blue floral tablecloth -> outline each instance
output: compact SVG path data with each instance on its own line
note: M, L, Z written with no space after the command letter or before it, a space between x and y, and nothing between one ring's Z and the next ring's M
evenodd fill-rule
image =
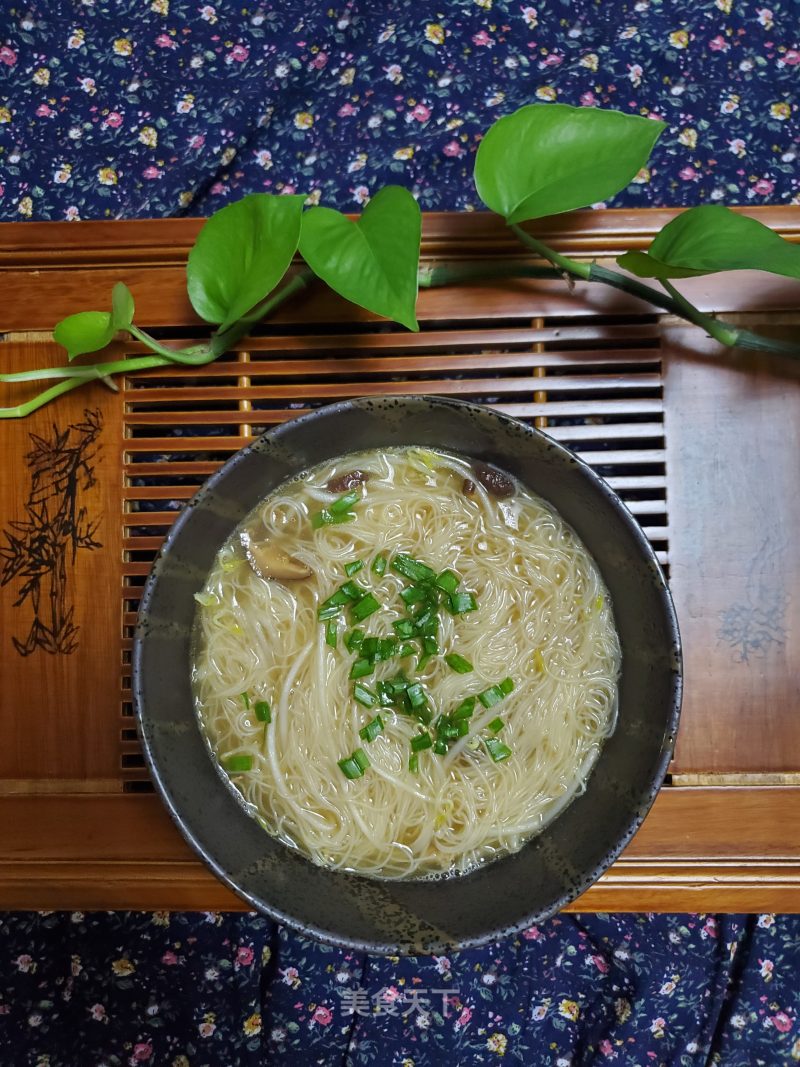
M797 0L672 0L587 0L400 2L206 4L181 0L55 2L0 4L0 220L205 215L248 191L305 192L311 201L354 210L388 181L408 185L426 210L477 208L470 172L481 133L495 118L533 100L609 107L663 118L669 124L648 166L612 203L619 206L688 205L708 201L745 204L800 202L797 161L800 9ZM319 945L251 914L11 914L0 919L0 1064L29 1067L237 1067L252 1064L424 1066L510 1063L562 1067L597 1064L766 1067L800 1061L800 920L784 916L563 916L480 951L414 959L364 957Z

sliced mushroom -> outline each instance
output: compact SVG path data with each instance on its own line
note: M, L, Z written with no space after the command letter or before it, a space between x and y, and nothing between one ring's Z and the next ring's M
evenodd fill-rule
M506 475L497 469L486 464L475 462L473 468L477 479L492 496L499 499L504 499L513 495L515 490L514 482Z
M271 579L287 581L301 580L311 576L312 572L308 566L285 552L269 540L254 544L248 533L242 533L241 540L249 563L256 574L265 579Z
M327 483L327 489L333 493L342 493L353 489L367 481L370 473L356 469L333 478Z

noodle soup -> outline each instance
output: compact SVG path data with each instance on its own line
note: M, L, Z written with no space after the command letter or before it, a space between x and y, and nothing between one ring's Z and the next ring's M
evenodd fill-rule
M265 829L320 864L383 878L422 878L468 871L495 857L518 850L580 791L615 721L620 650L609 597L595 563L573 531L549 505L499 470L445 452L408 448L347 455L280 487L252 511L221 550L198 600L192 675L197 715L220 770Z

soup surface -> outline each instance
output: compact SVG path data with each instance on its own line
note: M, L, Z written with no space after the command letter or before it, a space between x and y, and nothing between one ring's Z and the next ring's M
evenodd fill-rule
M193 682L198 718L219 768L264 828L318 863L383 878L417 878L465 872L497 856L520 849L580 790L615 722L620 653L611 604L597 566L576 535L551 507L501 471L453 454L409 448L346 455L278 488L251 512L220 552L198 600L193 659Z

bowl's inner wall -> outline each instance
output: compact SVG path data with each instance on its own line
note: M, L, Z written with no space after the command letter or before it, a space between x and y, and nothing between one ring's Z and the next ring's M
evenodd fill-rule
M144 740L158 783L184 832L217 871L255 904L320 936L381 951L434 951L446 945L469 943L540 917L576 896L612 861L650 806L667 762L677 724L680 657L674 615L659 571L643 533L612 492L575 458L544 436L482 408L432 398L389 398L336 405L280 428L233 458L186 509L156 565L145 600L134 685ZM623 652L618 727L605 746L587 787L546 830L520 852L463 877L442 882L378 882L317 868L264 833L223 785L197 728L190 685L190 642L195 606L193 595L202 586L219 548L246 514L277 485L309 467L346 452L417 444L454 451L501 466L549 501L574 528L596 560L611 594Z

